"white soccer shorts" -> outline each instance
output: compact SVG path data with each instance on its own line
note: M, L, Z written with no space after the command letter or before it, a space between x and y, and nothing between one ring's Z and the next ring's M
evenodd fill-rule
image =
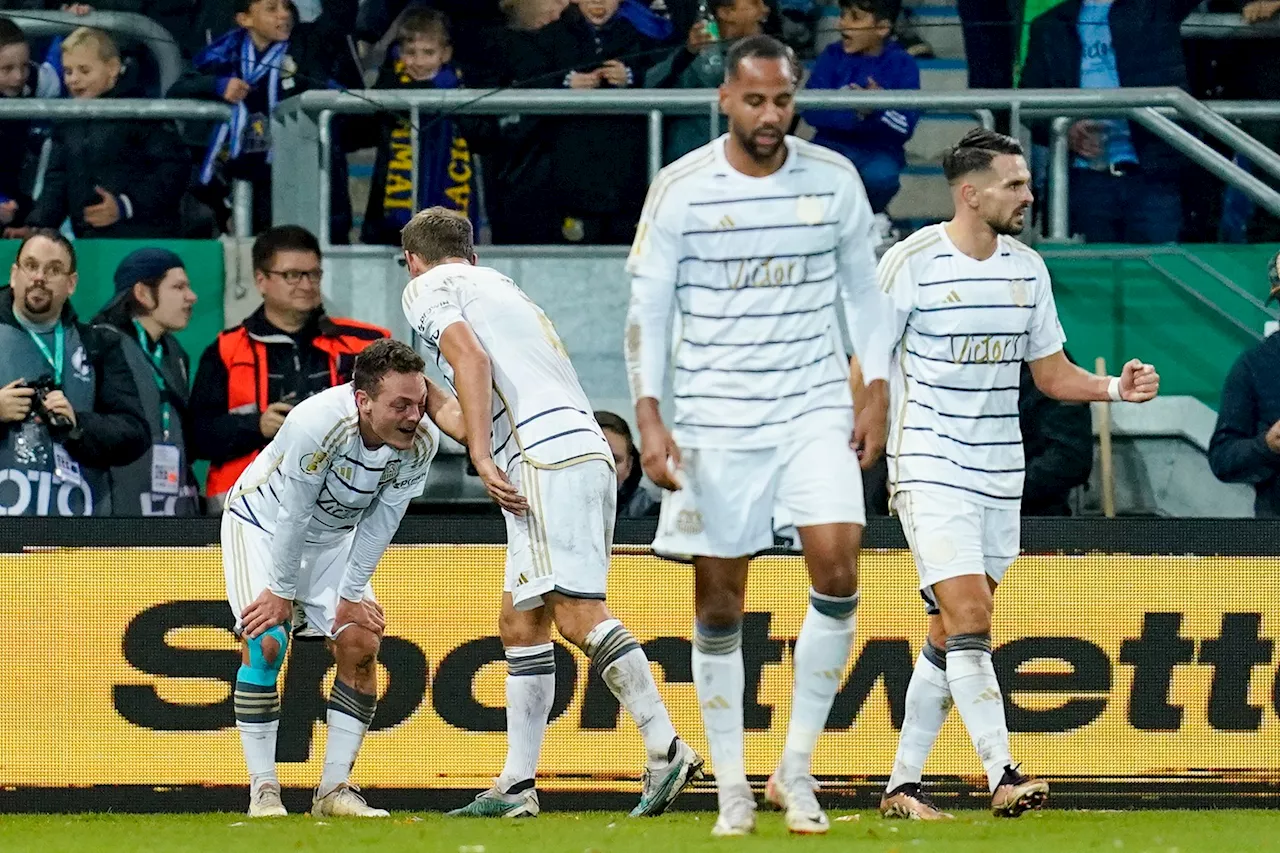
M932 591L933 584L955 577L985 574L999 584L1020 551L1020 509L993 507L972 502L941 492L912 490L899 492L894 496L893 507L899 519L918 570L921 595L931 616L940 612Z
M774 510L798 527L843 523L866 524L859 462L855 451L849 447L852 419L802 433L792 441L778 447L749 449L713 448L682 448L681 490L664 493L654 551L661 556L683 559L695 556L734 558L754 555L774 546Z
M339 542L325 546L305 546L299 573L291 632L299 637L333 638L335 615L341 583L354 537L353 532ZM224 513L221 522L221 542L228 601L236 621L236 633L240 631L240 613L267 588L271 563L272 537L262 529L240 519L232 513ZM366 587L365 599L376 600L371 588Z
M531 610L543 605L543 595L552 591L572 597L605 600L613 536L617 490L616 476L610 465L602 459L590 459L560 469L540 469L522 461L512 467L507 476L529 502L529 510L520 518L504 511L507 533L507 552L504 591L511 594L515 610Z

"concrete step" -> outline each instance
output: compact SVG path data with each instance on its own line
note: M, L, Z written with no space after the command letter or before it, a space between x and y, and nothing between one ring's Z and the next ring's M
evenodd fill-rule
M921 82L921 90L926 91L956 91L968 89L967 74L967 63L961 59L934 59L919 61Z
M927 114L922 117L906 147L907 160L909 164L939 165L944 154L967 132L979 126L977 121L971 116L961 115Z
M950 191L939 166L909 166L901 177L901 189L889 205L887 212L892 219L935 222L950 218L952 211Z
M954 6L930 6L926 5L904 10L904 16L910 11L910 22L918 35L932 47L937 58L944 59L961 59L965 57L962 33L959 16Z

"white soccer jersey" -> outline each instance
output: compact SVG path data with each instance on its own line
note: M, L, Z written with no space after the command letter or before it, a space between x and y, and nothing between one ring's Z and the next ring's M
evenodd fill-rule
M424 346L452 387L454 370L439 352L440 335L452 324L466 321L490 357L494 385L492 454L496 464L506 472L521 459L536 468L557 468L592 459L602 459L612 465L612 455L563 345L546 315L511 279L491 268L462 264L444 264L413 279L403 292L403 306L409 323L423 339Z
M305 535L305 545L335 545L350 535L376 500L383 506L403 509L411 499L421 495L430 462L438 450L439 430L429 418L423 418L411 449L403 452L388 445L367 449L360 435L353 387L349 383L317 393L292 409L276 436L239 477L228 500L226 511L273 536L288 478L302 485L302 489L289 489L290 494L314 494L313 507L287 507L288 513L311 513Z
M788 156L780 171L761 179L744 175L728 164L723 136L664 168L651 186L627 268L634 278L625 345L632 398L662 397L668 358L667 336L674 302L680 323L673 360L674 436L681 446L767 447L780 445L799 428L819 427L828 418L848 419L852 403L848 380L849 368L836 317L837 298L842 301L853 344L868 380L886 377L891 339L883 331L883 300L876 285L872 213L856 170L843 156L793 137L786 137Z
M1019 418L1020 373L1022 361L1034 361L1062 350L1065 337L1059 322L1047 269L1038 253L1009 237L1000 236L995 254L982 262L965 255L952 244L943 224L925 228L889 249L879 264L880 281L895 306L898 340L891 379L890 431L887 451L890 489L945 491L977 503L1000 507L1018 506L1022 498L1024 461Z

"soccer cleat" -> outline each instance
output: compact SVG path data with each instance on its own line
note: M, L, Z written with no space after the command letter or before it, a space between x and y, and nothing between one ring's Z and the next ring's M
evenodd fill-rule
M447 816L462 817L505 817L512 818L535 817L540 813L540 804L536 790L532 786L515 793L505 793L494 787L478 794L472 802L465 806L448 812Z
M388 811L370 807L359 793L357 787L348 783L341 783L322 797L316 795L313 799L313 806L311 811L312 817L345 817L382 818L390 816Z
M1016 766L1006 766L1003 776L992 797L991 811L997 817L1017 817L1027 810L1041 809L1048 800L1049 783L1020 774Z
M279 785L270 781L261 785L255 790L251 791L251 796L248 814L251 818L282 817L287 816L287 812L281 801L281 793Z
M711 833L713 837L739 837L754 833L756 826L756 802L750 789L744 789L741 795L727 798L722 806Z
M829 829L828 818L819 806L815 794L818 785L813 776L806 774L790 777L783 776L780 771L775 771L766 784L766 799L780 809L785 810L785 822L789 831L796 834L825 834Z
M953 815L942 811L924 794L919 783L909 782L901 785L883 795L880 804L880 812L884 818L900 818L931 821L954 819Z
M630 817L655 816L662 814L691 781L701 778L704 761L689 747L677 737L672 741L668 760L664 766L657 768L647 766L643 774L642 799L630 813Z

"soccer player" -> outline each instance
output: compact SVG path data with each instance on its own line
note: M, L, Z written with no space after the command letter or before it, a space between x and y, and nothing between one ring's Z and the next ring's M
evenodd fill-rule
M856 559L865 518L859 465L870 466L883 450L888 392L887 302L876 286L872 211L854 166L839 154L784 134L792 122L798 65L790 49L766 35L741 40L728 53L719 106L728 117L729 133L664 168L651 187L628 264L633 280L626 338L626 356L646 472L665 492L654 549L658 554L693 558L696 602L692 667L717 783L720 813L712 834L729 837L754 831L756 804L744 770L743 715L744 667L740 642L748 564L753 555L773 545L772 516L776 505L797 525L811 582L809 605L794 651L794 692L785 752L765 791L770 801L786 810L787 828L796 833L826 833L829 823L815 796L810 760L851 653L857 602ZM867 403L854 422L847 357L836 317L840 302L868 385ZM679 309L680 333L673 363L674 429L669 431L658 412L667 370L673 303Z
M270 444L240 476L230 494L220 530L228 597L244 647L234 693L234 707L251 781L250 817L285 816L274 762L280 710L277 682L291 635L326 639L338 666L327 709L328 736L322 778L314 796L313 816L386 817L386 811L369 807L347 778L376 708L376 657L386 621L368 583L412 499L421 494L429 465L437 450L439 432L428 413L451 435L462 436L458 402L425 379L423 359L408 345L385 339L371 344L356 359L352 382L323 391L294 407Z
M977 129L966 135L942 160L956 209L952 221L924 229L888 250L879 265L880 283L894 304L895 370L891 380L891 421L888 460L891 505L899 518L918 568L920 591L930 615L929 633L911 679L897 757L880 808L885 817L946 818L920 791L921 769L952 704L957 707L986 771L994 815L1014 817L1047 801L1048 785L1019 772L1012 760L1002 697L990 656L994 589L1019 551L1024 462L1018 410L1020 365L1027 360L1038 389L1055 400L1144 402L1157 396L1159 377L1151 366L1135 359L1125 364L1119 377L1098 377L1068 361L1047 268L1038 254L1016 240L1033 199L1023 150L1015 138Z
M412 278L402 297L406 316L459 396L470 456L489 494L504 510L508 547L499 628L507 662L508 754L494 786L453 815L531 817L540 811L534 774L556 687L551 627L582 650L637 724L648 754L641 799L632 816L660 815L691 780L701 776L702 759L676 736L644 653L634 636L606 610L605 595L615 516L616 482L611 452L561 342L546 315L510 279L490 268L476 266L471 221L454 211L435 207L419 212L402 230L402 246Z

